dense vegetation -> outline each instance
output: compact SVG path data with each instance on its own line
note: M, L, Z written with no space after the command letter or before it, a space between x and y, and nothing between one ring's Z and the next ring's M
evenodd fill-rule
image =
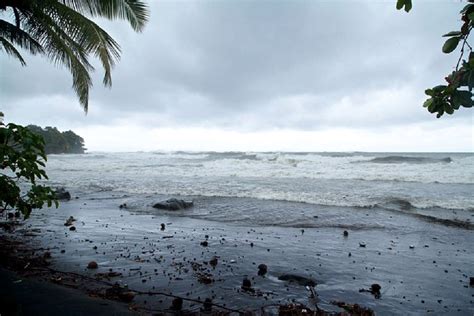
M48 178L44 170L45 164L47 158L44 149L44 141L41 136L34 133L27 128L12 123L4 125L3 120L3 113L0 112L0 205L0 213L10 210L15 210L23 214L24 218L28 218L33 208L41 208L45 203L50 207L53 203L57 205L57 201L54 191L50 188L36 182L39 180Z
M45 150L46 154L51 154L72 153L77 154L84 153L85 150L84 145L84 139L78 135L71 131L60 132L56 127L45 127L44 129L38 126L34 125L28 125L26 128L35 134L41 136L44 140L45 146Z

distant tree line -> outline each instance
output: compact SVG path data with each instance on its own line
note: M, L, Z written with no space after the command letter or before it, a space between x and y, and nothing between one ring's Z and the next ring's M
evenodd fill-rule
M27 129L36 134L44 138L45 146L45 150L46 154L59 154L63 153L74 154L81 154L85 152L84 143L84 139L70 130L69 131L61 132L55 127L51 127L49 126L44 128L34 125L28 125Z

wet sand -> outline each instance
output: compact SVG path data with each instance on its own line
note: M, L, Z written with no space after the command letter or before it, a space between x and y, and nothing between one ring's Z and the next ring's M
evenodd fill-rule
M105 281L119 284L137 292L133 302L144 311L163 311L171 306L173 298L164 294L179 296L196 301L184 301L183 310L198 311L203 305L196 302L211 298L213 303L235 310L274 311L276 305L297 302L315 309L315 304L327 311L341 311L332 301L353 302L372 309L379 315L416 315L428 313L434 315L472 315L474 311L474 288L469 286L469 277L474 276L473 253L474 235L472 230L432 223L402 214L386 216L387 224L363 229L353 229L341 227L287 227L263 226L213 221L187 217L183 210L178 214L159 211L141 211L131 205L131 209L119 209L119 205L130 200L121 196L103 195L99 198L93 195L62 203L60 208L36 211L23 227L18 228L13 236L18 236L40 256L47 251L51 253L50 267L56 270L75 273L95 278L98 273L116 272L122 274ZM278 280L285 273L316 280L317 299L312 299L307 288L297 283ZM371 293L358 291L369 287L374 283L381 284L381 296L378 300ZM253 291L245 291L240 288L245 277L251 280ZM269 267L266 276L259 276L257 266L263 263ZM69 216L73 216L75 231L64 225ZM98 269L86 269L90 261L98 262ZM97 293L107 287L98 283L93 286ZM322 211L318 216L322 221L332 214ZM214 268L209 261L217 257L217 264ZM147 295L137 293L153 292L162 294ZM345 229L350 235L342 236ZM160 230L163 222L166 229Z

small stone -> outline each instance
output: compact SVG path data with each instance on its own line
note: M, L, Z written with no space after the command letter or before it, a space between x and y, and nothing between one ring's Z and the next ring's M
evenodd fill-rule
M88 269L97 269L98 267L98 266L97 262L93 261L92 261L88 263L87 268Z
M48 251L44 253L43 256L44 259L50 259L51 257L51 253Z
M413 245L409 245L409 249L414 249L416 247Z
M209 262L210 265L214 267L216 266L218 262L218 258L214 256L214 258L213 256Z
M376 284L372 284L371 287L371 291L374 292L380 292L381 288L381 286L380 285L375 283Z
M474 277L470 277L470 286L473 287L474 287Z
M260 276L264 276L267 272L268 268L267 270L267 265L263 264L260 264L258 267L258 275Z
M134 299L135 293L131 291L126 291L124 292L120 292L118 296L121 301L126 302L130 302Z
M348 237L349 234L347 230L344 230L343 235L344 237Z
M208 246L208 241L204 241L200 243L201 246L206 247Z
M359 246L365 248L366 247L366 243L362 242L359 242Z
M212 299L210 298L206 298L203 304L203 310L201 311L206 312L211 312L212 310Z
M68 229L71 231L76 231L76 227L74 226L72 226Z
M171 309L177 311L181 311L183 306L183 299L178 297L178 298L173 299L171 307Z
M161 223L161 230L164 231L165 229L165 224L163 223Z
M252 286L251 287L251 282L248 278L244 278L244 280L243 280L241 288L244 290L251 290Z

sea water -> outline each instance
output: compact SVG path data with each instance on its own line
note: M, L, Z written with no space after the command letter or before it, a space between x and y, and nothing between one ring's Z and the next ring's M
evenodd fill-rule
M474 153L355 153L224 152L157 152L105 153L93 152L81 155L49 155L47 170L52 185L65 187L77 195L90 194L122 194L129 197L131 204L149 211L159 196L164 198L180 196L195 200L197 207L184 215L213 220L237 221L262 225L299 226L336 226L342 224L339 217L323 222L312 215L313 211L324 209L345 215L346 225L351 224L351 215L357 219L357 210L385 210L389 212L401 212L430 220L447 220L446 224L470 223L474 218ZM299 202L281 207L273 207L265 201L280 202Z

